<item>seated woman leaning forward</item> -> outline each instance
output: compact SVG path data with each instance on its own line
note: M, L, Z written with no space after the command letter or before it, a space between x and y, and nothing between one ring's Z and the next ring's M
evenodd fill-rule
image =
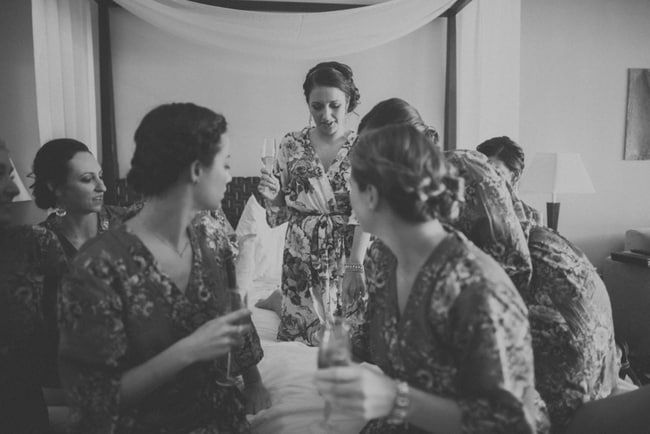
M256 365L263 356L258 336L245 309L233 311L237 296L230 291L236 285L228 239L213 229L218 226L192 220L198 211L218 208L229 180L229 145L224 117L205 108L188 103L161 105L146 115L135 133L136 146L127 180L135 190L148 197L140 213L122 225L90 241L75 258L70 276L64 281L60 307L60 361L61 379L73 405L75 432L199 433L249 432L246 412L255 412L269 405L269 396L261 381ZM243 374L243 392L227 380L227 360L232 360L232 374Z
M379 238L370 249L366 263L369 298L358 330L352 337L355 354L380 368L363 365L322 369L316 373L316 384L322 395L336 408L361 415L369 420L363 433L397 432L404 433L525 433L544 432L547 428L546 414L534 404L540 400L534 384L533 354L526 309L512 282L498 264L458 232L445 229L439 221L454 212L456 202L461 195L462 182L449 171L439 149L412 125L393 125L363 133L352 151L351 202L362 228Z

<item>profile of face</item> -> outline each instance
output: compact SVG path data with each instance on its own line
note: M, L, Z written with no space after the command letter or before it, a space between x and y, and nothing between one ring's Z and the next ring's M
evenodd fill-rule
M200 209L213 210L219 208L224 197L228 183L233 179L230 173L230 141L227 134L221 134L221 148L219 152L215 154L212 164L209 166L202 166L201 178L197 184L198 189L197 194L197 200Z
M5 226L9 224L11 217L9 206L12 201L19 193L18 187L16 185L13 180L14 175L12 166L9 159L9 154L7 150L0 146L0 226Z
M309 110L319 132L324 136L331 136L339 134L345 131L345 122L347 110L347 95L341 89L334 87L316 86L310 91L308 102Z
M103 204L103 198L106 188L102 178L102 170L99 164L93 155L87 152L78 152L67 162L67 177L65 183L55 188L55 192L59 206L64 207L67 212L75 214L86 214L100 211Z
M369 187L362 191L356 181L352 175L349 182L350 194L350 200L351 206L362 229L368 233L373 233L372 224L374 220L371 215L372 209Z

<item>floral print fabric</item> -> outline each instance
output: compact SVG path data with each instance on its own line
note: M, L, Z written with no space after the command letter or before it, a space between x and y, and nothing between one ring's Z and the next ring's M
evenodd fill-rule
M0 405L3 427L12 432L32 432L25 427L12 430L12 425L5 423L7 417L18 416L22 423L38 425L38 416L31 412L40 407L45 412L45 405L42 399L41 386L50 368L48 364L48 331L46 326L50 319L42 304L46 293L54 292L66 267L62 250L54 234L41 227L20 226L0 229ZM47 424L46 413L42 413L40 422Z
M378 366L390 377L406 381L414 388L457 402L462 412L462 433L524 433L543 432L547 424L544 413L533 403L541 401L534 387L533 356L526 308L509 278L494 260L486 255L459 233L452 231L434 250L419 272L402 313L398 311L396 283L396 258L382 242L375 241L368 252L366 267L369 296L362 324L352 338L355 355ZM392 426L384 419L375 419L367 424L362 433L425 433L421 429L408 425Z
M109 231L89 243L77 257L69 277L65 279L62 291L60 328L61 332L60 361L62 380L75 409L75 430L80 433L249 433L249 427L244 414L243 396L237 388L219 386L215 381L224 376L225 358L191 365L129 409L119 408L119 390L121 376L130 369L143 363L194 331L204 323L229 311L232 303L229 289L236 288L234 267L228 241L225 235L217 232L219 225L208 216L198 218L188 230L193 253L191 273L187 289L182 292L159 268L151 253L125 225ZM253 327L243 346L232 353L235 373L255 365L263 356L258 336Z
M532 266L526 238L513 207L513 202L504 180L489 162L486 156L476 151L454 151L446 155L448 162L457 168L459 176L465 178L465 202L461 204L460 214L457 220L450 223L456 228L462 231L475 244L499 262L518 289L521 290L527 287L530 279Z
M533 274L529 289L522 294L529 309L529 318L532 330L537 387L548 406L555 434L563 432L582 403L609 396L615 388L619 366L614 338L614 330L610 300L606 289L596 270L582 251L556 232L546 227L535 226L531 228L529 243L533 266Z
M328 272L331 279L335 279L343 273L341 262L351 245L353 232L349 194L350 163L347 156L357 135L350 132L330 167L325 169L310 141L310 127L300 131L287 134L279 145L276 172L280 179L286 206L276 207L267 202L267 220L272 228L288 221L283 260L281 287L283 296L278 339L300 341L317 346L320 323L313 305L310 290L318 297L323 297L325 306L338 306L340 296L339 289L333 286L331 291L324 291L323 276Z

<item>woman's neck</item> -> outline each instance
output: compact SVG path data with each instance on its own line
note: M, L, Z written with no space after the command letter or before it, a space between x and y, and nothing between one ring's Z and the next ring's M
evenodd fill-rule
M68 212L65 216L61 218L60 225L63 234L75 245L80 246L88 240L96 236L98 232L98 213L94 212L81 214L70 213Z
M335 133L331 135L323 135L317 126L311 130L311 138L312 142L321 143L327 145L335 145L340 144L345 138L346 132L344 128L339 130Z
M163 237L170 243L177 246L184 243L187 238L187 228L196 214L197 210L188 205L188 200L186 195L171 193L161 197L156 197L148 199L145 203L142 209L131 221L142 228L158 237Z
M392 219L384 225L385 229L381 231L377 231L377 236L383 241L396 257L399 269L417 273L430 256L433 251L446 236L446 232L438 220L432 220L421 223L408 223L397 217Z

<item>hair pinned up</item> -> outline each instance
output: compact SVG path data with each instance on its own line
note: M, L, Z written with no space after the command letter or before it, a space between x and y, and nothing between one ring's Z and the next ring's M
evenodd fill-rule
M369 184L378 189L379 196L387 201L393 211L406 221L419 223L432 219L450 219L455 215L456 204L462 197L462 180L455 176L453 169L448 166L440 149L421 131L409 124L394 124L370 130L361 136L351 152L352 175L361 190L365 190Z
M330 87L334 87L339 89L346 94L348 103L347 112L350 113L358 106L360 99L360 93L353 79L353 72L350 66L334 61L320 63L310 69L303 84L303 89L306 100L309 102L309 96L312 90L317 86Z

